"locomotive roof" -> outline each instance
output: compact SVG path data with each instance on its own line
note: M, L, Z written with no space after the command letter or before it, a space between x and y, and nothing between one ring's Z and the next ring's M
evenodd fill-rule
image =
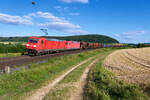
M53 39L42 37L36 37L32 36L29 38L34 39L39 39L44 38L49 41L65 41L67 40L61 40L53 38L55 39ZM68 41L69 42L78 43L78 41Z
M37 39L41 39L43 37L32 37L34 36L28 38Z
M53 39L46 38L46 40L53 41L65 41L65 40Z
M46 38L46 40L53 41L66 41L66 40L53 39L50 39ZM79 43L76 41L68 41L68 42Z

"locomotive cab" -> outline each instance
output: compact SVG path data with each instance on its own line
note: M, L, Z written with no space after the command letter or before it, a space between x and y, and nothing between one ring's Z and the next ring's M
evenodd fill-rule
M27 42L26 44L26 48L25 52L29 53L27 54L30 55L34 55L32 54L36 55L40 53L40 50L41 52L44 48L45 39L44 38L34 37L30 37Z

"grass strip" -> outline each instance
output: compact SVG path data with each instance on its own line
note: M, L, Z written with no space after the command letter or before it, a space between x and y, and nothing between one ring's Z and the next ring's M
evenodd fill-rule
M94 58L92 59L85 64L84 64L80 66L71 73L66 77L65 76L64 80L61 81L60 84L63 83L73 82L77 82L80 78L83 72L88 65L94 60L96 59Z
M20 53L0 53L0 58L9 57L16 56L20 56L22 54Z

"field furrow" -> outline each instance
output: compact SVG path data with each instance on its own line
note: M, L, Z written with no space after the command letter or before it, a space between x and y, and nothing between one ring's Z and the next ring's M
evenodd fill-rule
M115 76L119 79L124 81L128 83L138 83L138 84L143 86L144 84L144 87L149 86L150 82L150 53L149 55L150 48L144 48L140 49L131 49L116 51L108 56L104 61L104 66L109 70L115 73Z

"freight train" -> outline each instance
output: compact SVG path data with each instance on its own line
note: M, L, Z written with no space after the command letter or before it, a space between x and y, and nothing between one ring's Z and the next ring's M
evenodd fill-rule
M25 53L29 55L38 55L49 54L55 52L65 51L70 50L85 49L103 48L110 47L120 47L123 45L117 44L110 44L112 45L108 44L94 43L83 42L69 41L64 40L52 39L48 39L44 37L29 37L29 38L26 44L26 48L23 54L25 54Z

